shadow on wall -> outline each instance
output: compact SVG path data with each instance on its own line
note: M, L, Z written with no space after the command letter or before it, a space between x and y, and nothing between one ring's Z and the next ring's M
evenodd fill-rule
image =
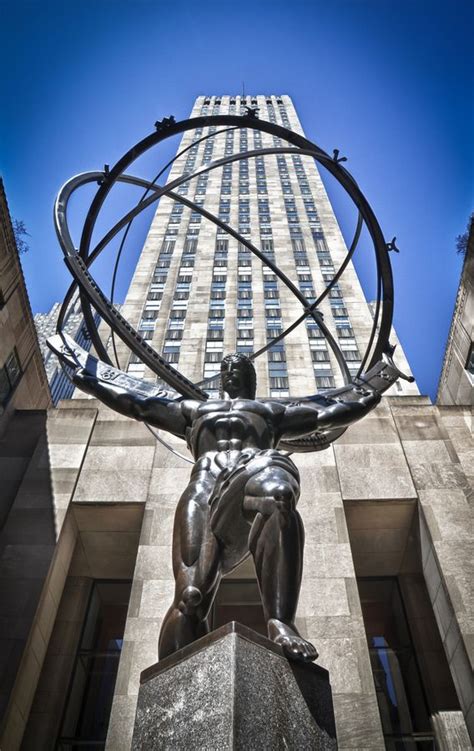
M53 500L46 428L47 415L45 411L16 411L0 441L0 691L0 737L3 732L9 701L55 549L57 540L57 529Z

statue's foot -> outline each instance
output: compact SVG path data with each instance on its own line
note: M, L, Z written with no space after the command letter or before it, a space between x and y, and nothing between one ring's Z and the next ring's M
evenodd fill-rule
M294 626L291 626L277 619L270 619L267 625L269 638L284 649L286 654L289 659L308 662L313 661L318 657L318 653L315 647L309 642L301 637Z

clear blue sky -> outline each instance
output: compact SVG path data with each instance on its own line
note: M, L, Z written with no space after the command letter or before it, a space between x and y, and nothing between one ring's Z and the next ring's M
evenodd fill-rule
M396 234L401 253L392 257L396 289L395 325L422 391L434 397L462 263L455 251L455 236L463 231L473 206L473 70L474 4L469 0L350 0L202 2L187 0L50 0L0 0L2 14L0 47L2 112L0 164L12 215L24 221L30 233L30 252L22 259L33 311L44 311L63 297L68 281L52 226L52 205L59 186L72 174L114 163L129 146L152 130L156 119L169 114L186 118L195 95L241 93L243 80L247 93L286 93L292 96L308 136L327 151L337 147L349 157L348 165L375 210L387 239ZM132 238L137 252L144 230L139 227ZM349 220L343 208L340 223L349 236ZM132 252L124 268L125 276L134 264ZM365 281L364 263L358 262L358 270Z

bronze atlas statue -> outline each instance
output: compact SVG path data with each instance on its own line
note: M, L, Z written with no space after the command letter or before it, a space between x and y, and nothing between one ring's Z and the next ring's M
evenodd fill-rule
M229 115L200 117L179 122L169 117L156 125L156 131L131 149L114 167L73 177L60 191L55 208L56 227L67 265L75 278L63 305L58 324L58 334L48 342L76 385L114 410L185 440L194 461L189 482L177 505L173 537L173 569L176 583L175 596L162 626L159 642L160 660L208 632L207 620L221 577L231 571L249 555L253 557L270 639L281 645L290 659L309 661L317 658L316 648L297 633L295 618L303 567L304 528L296 507L300 492L299 472L289 453L322 450L378 404L383 393L402 375L392 361L393 349L389 343L393 306L393 286L388 252L396 249L394 241L387 244L368 204L351 175L342 165L336 150L332 158L302 136L277 125L259 120L253 111L244 116ZM219 375L197 386L175 369L126 321L90 275L89 267L114 236L163 194L200 213L235 238L265 263L297 297L304 308L301 317L276 339L280 339L308 316L313 319L333 350L346 385L303 397L272 398L256 396L256 375L252 360L274 345L275 339L250 356L235 352L223 358ZM309 301L276 264L249 241L221 220L172 189L230 161L280 153L295 153L312 157L336 177L357 206L359 214L356 232L347 256L331 283L316 301ZM367 351L357 375L351 377L342 354L318 307L342 274L354 252L364 222L374 243L378 276L378 295L373 328ZM213 128L210 134L195 140L194 144L232 129L249 128L269 133L285 141L285 145L232 155L203 166L160 187L157 181L141 179L124 172L139 156L169 136L205 126ZM138 204L110 230L92 251L90 247L97 216L108 193L118 181L143 187L145 192ZM168 391L145 380L135 379L115 366L99 335L92 308L145 365L172 388ZM68 228L67 209L70 196L79 187L94 181L100 183L85 221L79 250L75 249ZM63 321L78 286L87 327L99 359L88 354L62 331ZM206 389L218 382L221 397L211 399Z

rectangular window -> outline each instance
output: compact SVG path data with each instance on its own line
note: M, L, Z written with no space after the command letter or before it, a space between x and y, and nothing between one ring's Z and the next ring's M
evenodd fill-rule
M298 267L305 267L305 268L309 267L309 260L307 256L301 255L295 255L295 266Z
M277 337L281 334L283 330L282 330L281 326L279 327L271 327L267 328L266 332L268 340L269 339L273 339ZM271 323L274 324L273 320Z
M316 376L332 375L331 363L322 361L324 362L318 362L314 363L314 372Z
M288 375L286 363L285 361L269 361L268 364L269 375L273 377L279 377L277 376L287 377Z
M336 324L337 332L338 336L342 338L350 337L354 337L354 332L350 326L344 325L340 326L339 324Z
M224 334L223 329L208 329L207 334L207 338L210 340L223 340Z
M138 331L139 334L144 340L149 341L147 340L152 340L153 336L153 328L152 330L148 330L144 329L146 328L140 327Z
M7 359L4 365L0 370L0 405L4 405L8 400L20 378L21 374L21 370L18 358L15 349Z
M222 354L220 350L217 351L205 352L205 363L218 363L220 362L222 358Z
M274 247L273 240L268 238L262 240L262 252L268 254L266 253L270 253L274 252Z
M274 349L273 347L268 353L268 362L286 362L286 352L282 349L281 351L277 349L280 345L276 345ZM285 345L281 345L282 347Z
M329 352L326 350L320 349L322 350L311 350L311 353L313 362L329 362Z
M86 747L97 750L104 750L123 640L128 606L130 598L131 581L94 580L85 618L82 634L73 669L71 682L56 748L60 751Z
M320 329L316 326L312 327L308 326L307 328L307 332L308 336L310 339L320 338L324 337Z
M163 242L161 249L160 254L167 254L171 255L173 252L175 245L176 240L166 240L166 238Z
M164 353L163 357L167 362L175 364L179 362L179 352L170 352L168 353Z
M288 389L289 385L288 377L282 376L275 377L269 377L270 383L270 387L276 389Z
M145 321L153 321L157 318L158 314L158 311L154 310L149 310L145 309L142 314L142 320Z
M466 364L466 369L471 376L474 376L474 342L472 343L471 344L470 349L468 357Z
M426 693L424 682L431 672L420 671L419 665L424 665L426 670L427 657L419 664L411 630L412 622L407 619L407 603L402 595L413 590L400 587L397 577L374 577L357 580L377 699L387 749L412 749L416 751L434 751L438 746L433 735L430 716L435 708L428 706L428 698L432 692ZM428 599L428 592L418 583L416 593L423 602ZM443 701L449 703L450 688L443 682ZM444 674L438 656L436 664L437 675ZM429 622L424 612L423 629L427 632Z
M348 316L348 312L346 308L341 306L342 307L332 307L332 313L334 317L341 318L345 318Z
M244 329L239 329L238 334L238 338L241 339L253 339L254 335L253 330L248 328Z
M170 329L166 332L165 339L168 340L180 340L182 339L183 331L178 329Z
M220 353L220 357L222 360L223 352L223 345L221 341L207 341L206 344L206 352L216 352L216 351Z
M334 377L330 376L317 376L315 379L317 388L325 389L328 388L333 388L335 385Z

